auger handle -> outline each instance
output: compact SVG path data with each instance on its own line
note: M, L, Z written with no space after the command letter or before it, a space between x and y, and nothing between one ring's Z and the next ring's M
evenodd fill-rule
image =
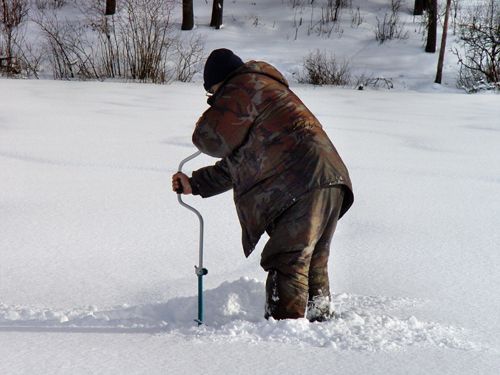
M183 190L182 183L180 188L176 190L177 195L179 203L184 207L196 214L199 220L200 227L199 236L199 262L197 266L195 266L195 273L198 278L198 318L194 320L198 323L198 326L203 324L204 319L203 286L203 282L202 277L208 273L207 269L203 267L203 252L204 230L204 221L202 216L200 212L193 207L185 203L182 199L182 194ZM201 154L202 152L198 151L193 154L182 160L178 168L178 172L182 172L183 165Z

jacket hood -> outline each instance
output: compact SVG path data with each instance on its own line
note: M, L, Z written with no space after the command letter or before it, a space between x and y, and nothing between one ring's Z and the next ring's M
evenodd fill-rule
M289 85L286 79L275 67L268 63L261 61L253 61L253 60L245 63L244 65L237 69L227 77L224 83L230 80L236 76L244 74L261 74L270 77L288 87Z
M207 99L207 103L212 106L217 98L223 90L222 89L226 84L234 78L241 75L250 74L259 74L267 76L286 86L288 89L289 85L286 79L275 67L268 63L261 61L252 61L247 62L243 65L230 74L223 82L219 88L216 93Z

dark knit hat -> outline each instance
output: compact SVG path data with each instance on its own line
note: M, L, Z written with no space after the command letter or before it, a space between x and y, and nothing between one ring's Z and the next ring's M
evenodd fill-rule
M242 60L230 50L222 48L223 49L217 49L211 52L205 64L204 71L204 88L208 91L213 85L223 81L229 74L244 64Z

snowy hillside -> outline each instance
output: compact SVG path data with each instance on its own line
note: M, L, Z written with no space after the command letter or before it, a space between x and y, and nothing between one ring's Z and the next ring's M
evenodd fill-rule
M195 1L196 32L205 35L207 50L225 45L246 59L264 59L274 64L292 80L292 88L319 118L349 168L355 191L355 205L337 226L329 268L337 319L326 324L305 321L266 321L263 317L265 273L258 264L265 237L251 257L245 260L240 241L241 234L230 192L210 199L189 196L186 200L201 210L206 222L205 256L206 326L196 327L196 279L193 266L198 262L198 228L195 216L180 206L169 182L181 159L195 151L190 141L194 123L207 104L199 74L192 83L160 85L130 83L0 79L0 374L8 374L279 374L364 374L497 375L500 368L500 334L498 286L500 282L499 186L500 102L496 94L466 95L455 88L455 62L448 61L444 88L433 84L437 56L422 53L421 36L410 32L410 38L378 46L371 23L385 3L371 0L360 14L365 21L352 30L347 17L342 37L308 35L305 21L295 36L294 21L310 15L307 7L283 11L282 2L238 0L226 3L225 27L217 32L206 27L211 4ZM325 47L351 59L354 72L393 78L395 90L318 87L296 84L295 75L308 51ZM215 161L203 155L186 165L187 172Z
M269 61L283 71L289 80L296 81L297 77L302 71L304 58L311 52L318 50L331 54L341 61L346 60L351 68L353 76L381 77L391 79L397 88L425 90L430 89L436 73L437 54L424 54L425 41L422 34L422 18L412 16L413 1L403 1L400 13L400 23L408 37L404 39L397 39L381 44L374 39L378 21L390 12L390 1L381 0L352 2L352 7L343 10L337 23L322 27L321 22L327 1L319 2L299 1L287 1L277 2L272 0L252 1L238 1L226 3L223 33L206 27L210 19L211 3L207 4L203 1L195 2L195 20L198 26L197 32L205 37L207 50L224 46L239 52L244 59L260 59ZM444 77L444 84L454 89L457 70L455 57L449 53L446 61ZM292 8L293 3L299 4ZM455 39L450 37L450 42Z

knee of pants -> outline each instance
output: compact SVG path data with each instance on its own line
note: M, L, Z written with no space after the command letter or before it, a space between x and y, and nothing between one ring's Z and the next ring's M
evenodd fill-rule
M272 268L269 272L266 284L266 318L272 317L275 319L295 319L304 317L308 296L308 291L307 278L305 284L299 278L284 274Z
M261 260L261 265L265 271L269 271L272 269L276 270L282 274L297 279L298 282L307 283L307 277L308 277L311 260L311 252L297 251L292 252L287 252L279 254Z

